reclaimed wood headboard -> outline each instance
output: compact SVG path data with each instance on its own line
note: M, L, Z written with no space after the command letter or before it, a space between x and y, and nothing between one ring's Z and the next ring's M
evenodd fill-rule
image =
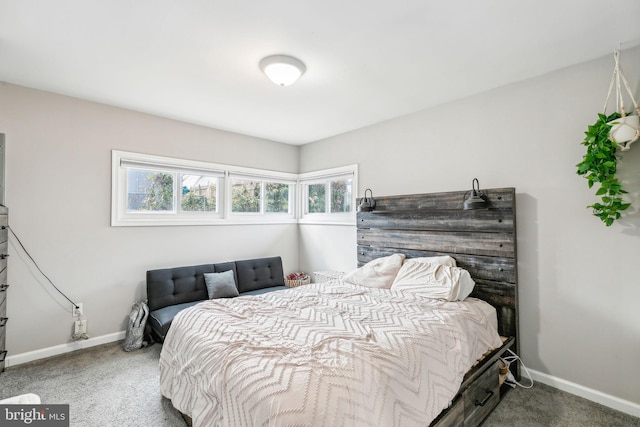
M447 192L396 196L376 197L376 209L371 212L357 212L358 266L377 258L395 253L404 253L408 258L438 255L450 255L456 259L458 266L468 270L477 283L471 296L487 301L497 309L500 336L516 338L514 352L518 347L518 313L515 188L510 188L482 189L489 203L487 209L463 210L464 197L469 195L469 191Z

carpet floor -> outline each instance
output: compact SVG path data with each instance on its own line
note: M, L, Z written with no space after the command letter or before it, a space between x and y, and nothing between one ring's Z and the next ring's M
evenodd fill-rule
M0 375L0 399L26 393L37 393L44 403L69 403L71 426L101 427L122 426L184 427L186 423L168 400L161 396L158 385L159 379L158 362L161 346L157 344L134 352L123 352L119 342L91 348L9 368ZM542 384L537 384L531 389L515 389L508 394L484 423L483 427L513 426L522 427L640 427L640 419Z

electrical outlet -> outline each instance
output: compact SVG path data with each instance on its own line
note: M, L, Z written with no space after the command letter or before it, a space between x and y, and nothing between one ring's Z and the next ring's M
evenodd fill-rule
M79 317L83 315L83 303L77 303L77 308L76 305L72 305L72 316L75 317Z

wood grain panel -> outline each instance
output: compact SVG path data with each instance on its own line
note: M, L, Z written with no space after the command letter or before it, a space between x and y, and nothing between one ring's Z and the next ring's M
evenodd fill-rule
M7 295L7 288L5 287L0 285L0 305L6 305ZM0 309L0 316L2 316L1 311Z
M419 210L423 209L434 210L442 210L447 209L462 210L465 196L469 195L471 191L457 191L453 192L431 193L393 196L373 197L376 201L376 211L399 210ZM515 197L515 192L513 188L500 188L483 190L482 193L486 195L489 203L488 207L491 209L508 209L514 207Z
M7 284L7 259L0 259L0 285Z
M461 397L456 400L448 410L443 412L439 417L435 419L431 425L431 427L447 427L462 426L464 422L464 399Z
M500 402L499 389L499 372L498 363L493 363L491 367L484 372L468 389L464 391L463 396L465 407L464 411L465 415L464 426L478 426L495 407Z
M8 225L8 219L7 208L3 206L0 206L0 244L4 243L5 245L8 241L8 232L9 234ZM6 249L5 248L3 253L7 254Z
M507 337L517 337L518 328L516 315L517 303L517 289L515 284L488 281L475 278L476 284L471 296L481 299L488 302L496 308L500 335Z
M515 257L514 235L509 233L491 233L447 231L440 231L436 232L415 230L363 229L357 229L357 245L384 247L402 249L427 250L437 252L446 252L456 254L466 254L496 256L511 258Z
M508 232L513 231L513 210L505 209L457 210L426 210L396 211L380 211L364 212L358 217L357 228L407 229L459 231Z
M0 372L4 372L6 355L7 355L5 338L6 334L6 323L8 319L6 317L7 291L7 258L4 256L8 254L8 208L0 204L0 319L2 319L2 325L0 325Z

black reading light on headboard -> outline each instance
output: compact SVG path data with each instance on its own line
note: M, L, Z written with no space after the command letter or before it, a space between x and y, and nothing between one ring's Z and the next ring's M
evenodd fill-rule
M478 178L474 178L472 182L472 187L471 194L465 201L464 199L463 208L464 210L477 209L487 208L488 203L485 195L480 191ZM477 184L477 189L475 188Z
M369 212L374 210L376 205L375 199L372 196L372 190L370 189L366 189L364 195L364 196L361 200L360 204L358 205L357 210L359 212ZM367 198L367 191L369 191L371 197Z

